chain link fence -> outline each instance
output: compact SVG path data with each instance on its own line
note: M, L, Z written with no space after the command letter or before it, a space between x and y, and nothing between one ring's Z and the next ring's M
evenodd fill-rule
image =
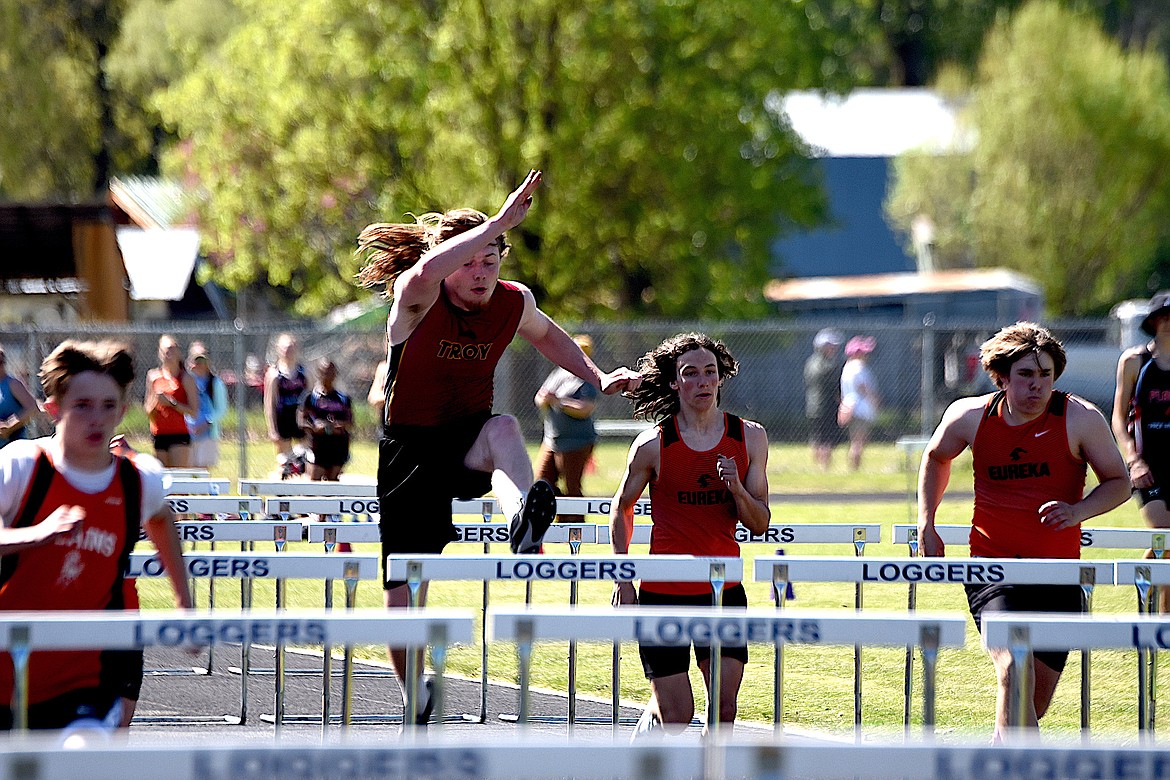
M724 341L741 364L741 373L723 388L723 407L764 424L772 441L807 440L808 429L804 415L803 364L812 352L813 337L820 328L834 327L846 337L868 334L877 340L869 362L881 396L881 411L873 437L886 440L928 434L952 399L992 389L979 365L978 346L1003 324L995 322L937 322L928 316L924 322L912 323L873 319L807 322L653 322L630 324L583 323L569 329L573 333L588 333L594 340L594 359L604 371L620 365L634 366L639 357L669 335L697 329ZM125 428L130 437L148 437L145 416L141 411L146 370L157 364L157 340L163 332L175 335L185 351L192 340L204 342L215 370L228 387L232 411L223 426L224 447L241 438L263 439L262 382L266 367L275 359L274 342L280 333L288 332L299 338L302 361L312 382L314 363L327 356L338 366L337 386L353 398L358 437L375 438L378 423L365 401L377 364L385 354L385 331L330 330L299 323L248 324L194 323L188 321L117 326L82 325L65 328L0 325L0 340L8 354L9 372L26 380L33 395L41 396L36 374L42 359L63 339L115 338L130 343L137 357L138 375ZM1048 323L1069 353L1069 368L1057 385L1097 403L1108 416L1111 407L1116 363L1122 347L1118 321L1106 318ZM541 422L532 398L552 366L526 342L517 338L497 369L495 411L516 415L527 436L535 442L541 436ZM631 403L618 395L601 398L596 413L600 420L630 420Z

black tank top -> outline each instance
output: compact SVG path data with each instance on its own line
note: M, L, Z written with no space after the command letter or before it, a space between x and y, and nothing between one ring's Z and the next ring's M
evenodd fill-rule
M1148 347L1141 352L1141 361L1132 401L1133 427L1138 450L1146 462L1153 468L1170 466L1170 371L1159 368Z

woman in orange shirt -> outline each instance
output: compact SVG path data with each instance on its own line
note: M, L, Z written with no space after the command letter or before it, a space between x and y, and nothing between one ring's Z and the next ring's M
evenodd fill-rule
M155 455L164 467L184 467L188 465L190 442L190 434L184 415L195 416L198 411L198 397L193 378L184 368L182 350L176 338L168 333L160 337L158 351L159 367L149 370L146 377L146 390L144 408L147 414L153 439Z

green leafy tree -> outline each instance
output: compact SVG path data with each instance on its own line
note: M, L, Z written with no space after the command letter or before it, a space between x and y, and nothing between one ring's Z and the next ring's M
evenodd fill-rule
M312 314L354 297L352 241L364 223L464 205L493 210L528 168L541 167L547 175L538 207L515 237L507 273L533 285L544 305L561 316L745 316L762 313L771 242L785 226L813 224L823 213L822 196L790 130L764 104L771 91L822 85L841 90L851 83L841 56L849 30L811 29L803 9L786 3L623 0L569 4L547 0L453 1L416 4L317 0L291 5L275 0L244 0L244 21L218 51L158 101L163 114L183 140L174 163L197 177L207 192L206 225L213 249L228 259L222 274L234 287L260 278L285 289L301 313Z
M1053 2L1034 2L994 29L986 44L965 119L975 139L970 151L952 156L909 155L898 161L896 182L887 209L893 221L908 232L915 215L926 214L937 226L938 259L953 265L969 255L978 265L1010 267L1040 278L1052 314L1077 315L1102 311L1147 278L1170 219L1170 85L1163 59L1146 52L1124 52L1087 14L1071 12Z

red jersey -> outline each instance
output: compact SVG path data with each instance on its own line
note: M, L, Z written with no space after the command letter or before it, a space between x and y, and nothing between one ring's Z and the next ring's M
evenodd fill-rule
M185 417L181 411L160 397L158 405L150 416L150 430L153 435L166 434L182 434L189 433ZM171 376L159 372L152 380L154 391L160 396L165 393L171 395L181 404L187 405L189 401L182 380L182 376Z
M78 532L68 538L0 558L0 610L93 610L137 608L137 595L124 575L141 524L141 475L129 459L117 457L116 476L105 490L92 495L74 488L54 467L48 452L42 449L20 507L10 527L26 527L41 522L61 505L79 505L87 512ZM103 650L88 650L84 651L33 651L29 663L29 703L38 703L71 691L113 683L104 676ZM11 701L13 687L13 671L9 654L0 652L0 701Z
M705 556L739 556L740 550L734 535L738 520L735 500L718 475L716 468L718 454L734 459L741 473L746 474L751 462L746 447L743 420L724 412L724 435L713 448L701 452L690 449L682 439L674 416L659 425L660 469L650 484L652 521L650 554L679 554ZM691 582L643 582L640 587L649 592L684 595L700 595L712 592L708 584Z
M1039 506L1054 500L1074 504L1083 498L1087 464L1070 453L1066 415L1069 399L1066 393L1054 392L1046 412L1031 422L1015 426L1008 425L1003 417L1004 392L998 392L987 402L972 447L975 501L970 543L972 556L997 557L1080 558L1080 525L1055 531L1040 524Z
M451 303L443 285L437 300L405 342L391 346L386 381L385 421L387 425L434 426L492 410L495 367L515 335L524 309L524 296L517 285L499 280L486 308L475 312L466 312Z

